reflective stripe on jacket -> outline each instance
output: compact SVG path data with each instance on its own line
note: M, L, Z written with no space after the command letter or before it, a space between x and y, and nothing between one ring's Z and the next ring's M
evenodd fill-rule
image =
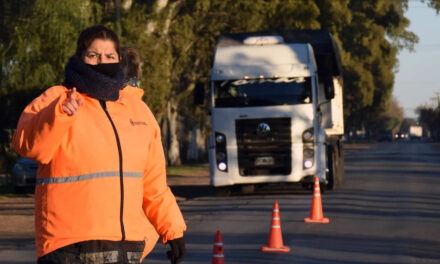
M159 127L153 115L141 98L144 92L140 89L129 86L121 90L118 102L106 101L107 116L99 101L82 94L84 102L75 115L69 116L61 111L61 104L66 98L68 90L62 86L54 86L46 91L27 106L21 116L13 140L13 147L22 156L30 158L40 163L35 194L35 223L37 258L58 248L78 242L90 240L111 240L146 241L144 256L154 247L158 237L156 230L162 238L163 243L171 239L182 237L186 227L175 198L166 183L165 161L162 146Z

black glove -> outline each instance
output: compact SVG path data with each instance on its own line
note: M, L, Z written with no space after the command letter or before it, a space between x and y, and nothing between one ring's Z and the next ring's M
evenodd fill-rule
M183 261L186 255L186 251L185 244L183 237L182 238L172 239L174 240L170 240L166 243L170 245L171 249L170 251L167 251L168 258L170 259L171 263L172 264L177 264Z

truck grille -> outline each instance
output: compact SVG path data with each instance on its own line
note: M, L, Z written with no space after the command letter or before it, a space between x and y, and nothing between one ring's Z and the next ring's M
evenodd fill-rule
M265 119L242 119L235 122L236 128L238 155L239 175L244 176L273 175L287 175L291 173L291 118L267 118ZM258 126L265 127L264 123L270 127L270 131L266 134L262 131L258 132Z

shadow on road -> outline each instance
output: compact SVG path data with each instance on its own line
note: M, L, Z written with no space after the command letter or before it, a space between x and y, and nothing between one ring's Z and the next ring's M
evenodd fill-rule
M214 187L207 185L177 185L173 186L170 186L171 189L174 195L179 197L183 197L187 199L192 199L198 197L210 197L215 196L215 192Z
M287 194L300 195L309 194L313 191L304 188L299 184L290 184L286 183L281 185L257 185L253 191L247 192L242 192L241 189L242 186L238 185L233 187L231 194L225 196L236 197L248 196L257 195L274 195ZM216 197L216 191L214 187L209 185L175 185L170 187L174 195L186 199L191 199L203 197Z

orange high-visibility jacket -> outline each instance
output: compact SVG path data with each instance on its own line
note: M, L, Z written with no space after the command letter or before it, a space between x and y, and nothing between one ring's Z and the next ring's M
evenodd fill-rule
M37 258L66 245L88 240L137 241L146 241L144 256L154 247L158 237L156 230L162 238L162 242L183 236L186 226L175 199L166 182L166 168L159 127L153 115L145 103L140 99L144 93L141 89L129 86L120 91L120 98L116 101L107 101L104 107L99 101L81 93L84 102L75 115L69 116L62 111L61 105L66 98L68 90L63 86L54 86L35 99L26 107L21 116L13 140L13 148L21 155L40 162L36 184L35 197L35 223Z

